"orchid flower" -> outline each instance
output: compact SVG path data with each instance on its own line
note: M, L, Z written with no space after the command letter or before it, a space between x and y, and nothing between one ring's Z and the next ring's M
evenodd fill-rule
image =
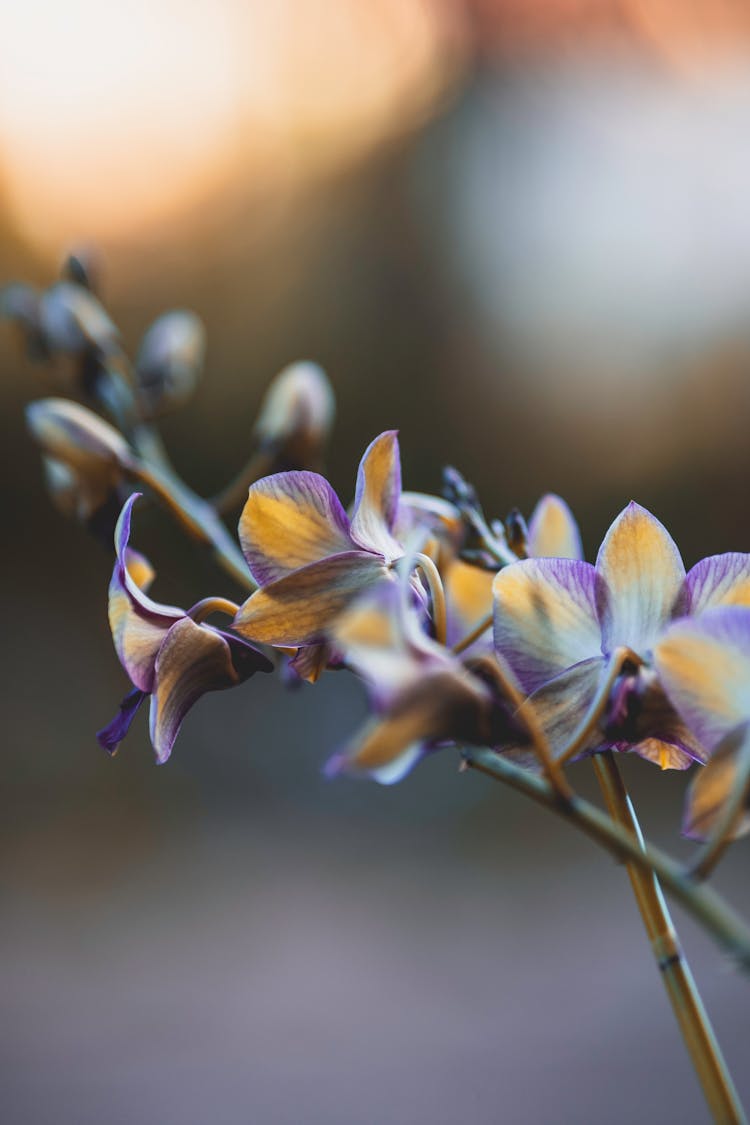
M371 443L360 462L351 519L327 479L311 471L289 471L266 477L252 485L239 522L239 541L258 590L240 607L233 627L249 639L282 647L305 647L326 640L333 622L359 594L388 576L391 567L404 553L393 533L401 490L401 475L397 432L388 430Z
M456 645L492 613L493 601L492 589L495 573L468 563L455 556L444 567L442 574L445 590L448 626L448 645ZM538 502L528 523L527 549L529 557L549 556L576 559L582 559L582 549L579 529L571 510L564 500L553 494L546 494ZM465 651L473 655L492 651L491 635L488 630L486 636L479 639Z
M707 837L738 784L742 784L740 774L748 777L750 749L750 607L734 604L706 611L696 618L681 619L668 628L654 650L654 662L665 691L676 709L710 752L710 761L698 774L689 791L683 827L684 834L699 839ZM750 811L742 809L731 834L734 838L750 830Z
M143 558L129 548L132 507L140 494L134 493L122 508L115 532L116 559L109 589L109 620L116 652L133 685L132 691L125 697L115 718L96 735L100 745L111 753L115 752L146 697L150 696L150 736L159 764L168 759L183 720L190 709L204 693L237 685L258 671L271 671L273 666L263 654L240 638L192 619L188 613L176 607L156 603L145 592L154 574Z
M605 726L585 748L630 748L665 768L687 768L693 759L703 760L707 754L697 738L678 717L661 688L653 664L653 649L674 617L698 614L711 607L729 603L750 604L750 555L724 554L701 560L687 575L676 544L661 523L643 508L632 502L612 524L601 546L595 567L579 560L548 558L523 560L500 571L494 582L495 613L494 639L497 652L509 663L539 716L557 753L562 752L596 697L611 658L627 649L634 662L618 685Z
M495 702L487 685L472 673L451 653L426 635L405 581L399 582L382 582L361 596L339 619L333 631L334 642L346 662L368 684L375 714L350 745L328 762L327 774L364 772L386 785L401 780L436 744L460 741L480 744L493 738Z

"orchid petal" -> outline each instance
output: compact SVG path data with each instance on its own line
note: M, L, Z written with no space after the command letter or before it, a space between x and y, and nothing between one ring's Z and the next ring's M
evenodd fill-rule
M688 572L685 584L688 602L686 612L693 616L705 610L723 605L739 605L750 606L750 554L736 553L726 553L705 558L698 563Z
M125 738L135 716L146 696L145 692L135 688L125 696L120 705L117 713L107 726L98 731L96 735L99 745L111 755L115 754L121 741Z
M351 551L332 556L302 568L258 590L243 604L234 621L235 629L250 640L282 647L298 647L313 644L326 639L336 619L364 589L387 576L387 569L371 554Z
M566 670L537 689L516 712L515 721L523 727L526 713L532 712L540 724L549 744L553 757L565 758L567 749L580 727L596 695L607 662L600 656L584 660ZM588 742L574 757L580 757L607 742L603 731L595 727ZM511 751L510 756L528 766L540 767L539 759L532 748L525 747L522 751Z
M387 779L391 767L395 767L394 781L403 775L402 764L416 755L415 747L430 743L456 740L477 742L488 734L489 715L491 706L489 693L483 684L457 666L453 669L424 674L398 695L384 716L368 722L349 749L332 761L328 772L361 771Z
M730 606L708 610L698 618L685 618L676 622L667 630L654 650L654 660L660 680L668 697L689 728L710 751L736 726L750 719L750 608Z
M747 777L750 766L750 726L744 723L725 737L706 766L699 771L688 791L682 829L684 835L697 840L705 840L721 818L726 804L737 785L741 785ZM750 832L750 811L746 806L745 811L736 824L729 838L733 840Z
M450 646L456 644L493 612L493 584L495 573L456 559L447 568L444 575L444 585L447 613L447 641ZM491 644L489 627L485 643Z
M158 762L163 763L168 759L185 715L204 693L231 687L241 682L257 670L270 670L271 664L265 657L239 640L210 627L197 624L185 616L169 630L159 651L155 665L155 678L150 711L150 734Z
M464 524L460 513L454 504L443 498L416 492L402 492L399 499L394 534L399 541L407 540L416 530L422 530L430 536L438 536L453 542L458 542L464 534Z
M250 487L247 501L240 518L238 531L242 549L253 577L263 587L303 567L332 555L351 550L355 547L349 533L349 521L337 496L325 478L311 471L290 471L263 478Z
M530 557L558 557L579 560L583 559L583 551L579 528L570 508L561 497L550 493L541 498L535 508L529 522L527 539L528 553Z
M396 520L401 489L401 469L397 431L386 431L373 440L363 456L359 466L351 526L351 536L362 549L381 554L389 564L403 554L402 547L393 536L392 531Z
M610 597L600 608L604 650L612 652L617 646L628 646L643 656L650 651L660 632L678 610L685 577L685 570L678 549L664 526L650 512L632 502L614 521L607 533L598 554L596 569L606 583Z
M597 603L603 600L604 593L594 567L584 562L564 559L530 559L514 563L501 570L493 580L495 648L510 665L524 690L530 693L569 667L589 658L601 656L601 634L596 612Z
M678 745L659 738L648 738L629 748L640 757L659 766L661 770L684 770L696 763L695 755Z
M115 648L121 663L135 686L145 692L152 690L156 657L166 633L174 623L184 617L184 613L176 607L159 605L146 595L128 570L129 557L128 552L132 508L139 494L135 493L126 502L119 517L115 533L116 560L109 588L109 621Z

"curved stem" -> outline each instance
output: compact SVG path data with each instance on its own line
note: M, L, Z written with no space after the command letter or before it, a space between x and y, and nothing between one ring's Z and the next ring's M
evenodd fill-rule
M197 623L202 622L214 613L220 613L231 618L235 617L240 607L235 603L222 597L205 597L187 610L187 616Z
M641 659L630 649L623 646L615 650L610 658L598 690L580 726L563 752L559 755L558 760L562 762L568 761L580 750L584 748L588 739L607 707L611 690L625 663L642 664Z
M499 689L513 706L517 717L522 721L530 737L539 762L549 780L551 788L560 802L567 804L573 800L574 793L559 763L553 755L551 747L534 708L530 706L524 707L527 698L521 690L509 665L496 651L492 665L493 673Z
M710 887L692 881L677 862L660 850L650 845L641 847L632 835L594 805L577 795L563 803L547 780L516 765L489 748L466 748L461 751L464 765L504 783L559 815L619 860L628 859L645 872L655 872L667 890L713 937L744 970L750 972L750 929Z
M445 645L447 637L447 615L444 588L436 565L428 555L419 553L414 556L414 564L421 572L427 583L430 594L435 639L440 645Z
M477 624L461 641L454 645L452 651L457 655L463 652L468 648L486 632L493 624L493 615L491 612Z
M625 864L648 937L677 1020L708 1104L716 1121L722 1123L738 1123L746 1120L730 1075L685 957L682 953L657 876L630 860ZM643 840L638 822L627 791L611 750L594 756L594 766L611 818L629 833L639 848L643 850Z

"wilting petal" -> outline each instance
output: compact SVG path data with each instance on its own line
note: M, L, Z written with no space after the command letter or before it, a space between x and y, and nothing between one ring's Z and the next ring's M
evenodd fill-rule
M311 471L289 471L264 478L252 485L239 522L239 536L242 549L253 576L260 586L264 586L314 562L356 548L349 534L349 521L337 496L325 478Z
M601 655L601 633L596 612L597 601L603 601L604 593L594 567L584 562L562 559L529 559L507 566L498 573L493 582L495 648L510 665L524 690L529 693L571 666L589 658Z
M466 563L457 559L449 564L444 575L444 586L447 614L447 644L453 645L457 643L492 613L493 607L493 584L495 573ZM489 627L484 641L491 645L491 631Z
M387 570L375 556L362 552L347 552L330 557L302 568L257 591L243 604L234 622L235 629L250 640L282 647L299 647L325 640L337 618L364 589L387 576Z
M202 695L210 691L221 690L238 684L255 670L268 670L270 662L235 638L230 638L211 627L200 625L185 617L169 630L156 658L154 688L151 701L150 720L150 734L158 762L163 763L168 759L181 724L186 714Z
M147 592L153 582L156 573L152 565L144 555L129 546L124 553L124 560L127 571L132 580L141 591Z
M120 743L124 739L137 712L146 697L146 693L136 688L131 691L122 701L117 713L108 725L97 732L96 737L101 747L111 754L115 753Z
M604 650L610 652L619 646L628 646L642 656L650 651L661 630L678 610L685 577L685 570L678 549L664 526L645 509L631 502L610 527L599 551L596 568L605 581L611 597L601 608L602 632Z
M687 595L686 613L695 615L708 609L724 605L739 605L750 606L750 555L741 553L727 553L705 558L695 565L688 573L685 584Z
M676 622L668 629L654 649L655 665L661 682L670 700L690 729L710 751L733 729L750 718L750 607L731 606L708 610L698 618L685 618Z
M716 750L708 764L698 772L688 792L683 821L683 834L694 839L703 840L708 836L721 817L727 802L733 794L736 786L745 784L750 766L750 727L746 723L728 734ZM745 800L745 808L729 838L736 839L750 831L750 813Z
M391 533L396 520L401 489L401 469L397 431L386 431L373 441L364 454L359 466L351 526L352 537L361 548L381 554L389 564L403 554L402 548Z
M488 736L491 705L490 696L485 686L457 665L455 669L425 674L399 694L383 716L366 724L360 735L343 755L338 756L330 763L328 772L361 771L377 776L381 770L380 780L393 781L398 779L419 755L418 748L428 743L458 740L476 742ZM395 774L389 777L389 767L395 767Z
M529 557L558 557L579 560L583 558L583 552L580 532L576 521L567 503L556 494L547 494L540 499L529 521L527 541L528 553Z
M604 658L598 657L582 661L550 680L532 694L518 710L513 718L523 730L525 714L532 711L543 729L554 758L564 758L574 736L581 726L597 693L606 664ZM588 740L575 754L572 761L607 742L602 729L595 728ZM539 760L532 748L525 747L521 753L517 747L509 755L525 765L539 766Z
M156 656L167 632L174 623L185 616L177 607L163 606L150 599L138 585L128 570L128 546L132 508L139 494L135 493L127 500L119 517L115 533L116 560L109 588L109 621L115 649L122 664L134 685L147 693L152 691Z

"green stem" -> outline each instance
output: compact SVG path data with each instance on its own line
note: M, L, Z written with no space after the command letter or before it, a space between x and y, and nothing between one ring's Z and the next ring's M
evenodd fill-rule
M559 815L619 860L630 860L643 871L656 873L664 887L714 938L743 970L750 972L750 930L729 906L710 887L693 882L676 861L652 845L640 846L632 835L594 805L576 795L566 802L562 800L547 780L516 765L489 748L467 748L462 751L465 765L506 784Z
M631 860L626 860L626 868L653 952L686 1045L707 1101L715 1120L720 1123L740 1123L746 1120L724 1058L686 960L683 953L656 875ZM631 837L642 851L644 846L639 824L612 750L594 756L594 766L610 815Z

